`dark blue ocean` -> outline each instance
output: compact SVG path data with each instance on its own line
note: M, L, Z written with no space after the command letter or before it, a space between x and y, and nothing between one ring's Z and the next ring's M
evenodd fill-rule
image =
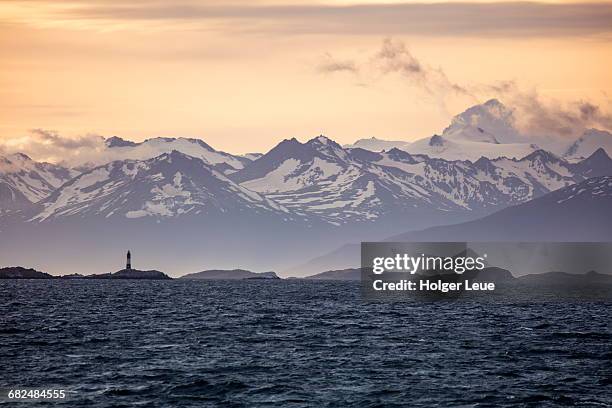
M0 406L127 407L261 407L389 407L612 406L612 303L608 300L589 300L521 291L458 301L379 303L362 303L358 282L256 281L94 281L0 280L0 388L47 388L68 390L67 399L61 402L16 402L3 399Z

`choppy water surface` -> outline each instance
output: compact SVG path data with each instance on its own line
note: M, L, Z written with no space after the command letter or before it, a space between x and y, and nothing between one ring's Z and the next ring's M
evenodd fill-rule
M22 403L17 406L60 405L70 407L143 406L197 407L204 406L361 406L515 406L610 406L612 402L612 342L610 302L566 300L553 297L536 299L528 294L450 302L362 303L358 283L283 281L194 282L180 281L0 281L0 387L62 388L69 390L69 399L61 403Z

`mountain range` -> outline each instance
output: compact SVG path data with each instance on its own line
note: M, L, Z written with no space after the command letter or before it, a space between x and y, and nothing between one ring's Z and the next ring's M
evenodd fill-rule
M175 258L170 262L165 251L171 250L180 260L179 270L198 270L203 265L220 269L248 268L282 270L349 242L383 239L410 231L477 220L527 205L538 205L542 213L555 204L548 193L612 175L612 161L606 152L609 132L593 131L572 143L563 157L526 142L513 125L512 113L497 101L489 101L458 115L440 136L431 137L461 156L462 149L477 153L482 145L493 148L485 155L457 160L439 157L430 149L417 153L394 147L378 152L359 147L343 147L323 135L302 143L295 139L285 139L267 153L238 156L216 150L199 139L157 138L138 143L115 137L107 139L98 155L71 167L33 161L23 153L0 157L0 233L11 238L0 250L0 254L14 262L37 258L46 269L69 267L67 256L76 248L79 259L71 259L91 271L110 267L105 259L94 261L100 247L122 252L127 247L147 252L149 265L177 271ZM568 237L580 240L590 234L568 229ZM521 155L497 156L507 148ZM577 194L567 202L582 202L585 196ZM545 222L536 217L530 221L535 228Z
M150 159L115 161L85 172L67 182L36 205L36 214L29 222L43 222L52 218L57 219L73 217L104 217L140 218L145 217L168 218L186 215L207 216L220 213L229 214L236 212L257 214L268 213L280 217L289 217L287 210L257 193L232 182L212 165L199 158L174 151Z

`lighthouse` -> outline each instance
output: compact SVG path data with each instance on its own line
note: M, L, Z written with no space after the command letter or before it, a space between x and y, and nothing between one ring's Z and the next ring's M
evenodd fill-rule
M128 249L127 255L126 268L127 270L131 270L131 254L129 250Z

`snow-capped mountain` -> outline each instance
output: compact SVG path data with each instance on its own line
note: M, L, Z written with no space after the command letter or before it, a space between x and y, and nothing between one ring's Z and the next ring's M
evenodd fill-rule
M442 134L420 139L413 142L399 141L387 141L373 138L360 140L345 147L352 148L360 148L378 152L395 148L414 154L422 154L434 158L442 158L448 160L465 160L476 161L481 157L494 158L503 157L519 159L541 148L536 143L528 142L528 138L522 135L515 125L514 112L495 99L491 99L485 103L473 106L453 118L449 126L443 130Z
M326 137L320 136L303 144L294 139L283 141L268 153L229 177L247 189L256 191L296 213L318 217L337 225L361 221L379 221L385 219L402 219L402 215L431 213L440 214L477 214L524 202L556 189L581 181L596 174L612 174L612 160L606 155L576 164L569 163L548 152L539 150L521 159L498 158L493 160L482 158L473 163L469 161L451 161L410 154L398 149L378 153L357 148L345 149Z
M356 222L372 222L387 217L427 212L460 212L465 209L435 190L426 190L413 181L413 177L398 169L371 164L371 161L380 158L379 154L360 149L344 149L335 142L322 135L305 143L301 143L294 139L283 141L268 153L230 177L246 188L260 193L298 214L309 215L326 221L334 225L338 225Z
M220 151L215 150L201 139L185 138L167 138L161 137L148 139L138 143L125 140L116 136L108 138L104 142L104 146L98 151L94 157L88 157L89 162L80 164L86 164L89 168L105 164L112 161L123 160L145 160L153 158L165 153L169 153L173 151L181 152L187 155L201 159L206 163L213 166L218 170L226 174L233 172L244 167L243 166L253 160L245 156L237 156Z
M5 156L0 156L0 213L4 210L13 210L22 209L45 198L53 191L65 182L75 176L77 172L73 170L60 166L48 163L37 163L24 154L18 153Z
M371 151L378 152L389 150L395 148L403 149L410 144L410 142L402 141L391 141L379 139L375 137L364 139L360 139L352 144L346 144L342 146L345 148L360 148Z
M239 213L268 213L283 218L288 218L287 210L256 193L234 183L213 166L199 158L189 156L177 151L172 151L147 160L129 160L115 161L93 169L82 174L65 184L40 203L40 210L29 220L36 222L71 217L118 218L138 218L149 217L157 219L191 215L204 217L221 214L229 215Z
M521 134L515 125L514 112L496 99L492 99L482 104L473 106L453 118L450 125L443 130L442 134L418 140L403 147L403 149L413 154L424 154L430 157L443 158L449 160L466 160L475 161L482 157L493 159L503 157L514 159L520 159L540 149L537 143L527 142L528 138Z
M375 211L372 207L376 203L369 200L373 195L374 181L364 179L361 170L351 162L348 152L330 139L321 136L302 144L295 139L283 141L269 152L230 177L247 189L266 195L273 200L299 214L311 213L335 223L342 218L351 218L366 219L372 215L366 208ZM361 206L361 211L350 211L349 207Z
M361 139L350 145L345 145L346 148L360 148L376 152L380 152L396 148L414 154L422 154L434 158L442 158L448 160L466 160L475 161L482 157L493 159L501 157L519 159L541 149L550 151L570 161L577 161L588 157L599 148L606 150L608 154L612 154L612 133L603 130L589 129L575 141L568 145L565 139L552 135L542 135L536 138L525 135L516 126L517 121L514 111L494 98L484 103L473 106L452 118L450 125L443 130L441 134L420 139L413 142L403 141L388 141L375 138Z
M450 125L443 131L442 136L450 140L474 142L498 144L507 144L520 143L526 140L515 127L515 119L512 110L508 108L496 99L492 99L482 104L473 106L464 111L453 118Z
M33 161L26 154L18 153L0 157L0 213L9 210L20 210L47 197L64 183L81 173L113 161L133 160L138 161L146 160L174 151L179 151L188 156L198 158L216 170L224 174L228 174L242 168L256 158L257 154L237 156L217 151L201 140L197 139L175 138L156 138L137 143L116 137L112 137L105 140L103 146L98 149L94 155L88 155L75 162L76 166L71 168L65 166Z
M594 153L597 149L602 148L610 155L612 155L612 135L610 132L594 129L589 129L578 139L569 146L563 156L569 160L579 160L588 157Z

